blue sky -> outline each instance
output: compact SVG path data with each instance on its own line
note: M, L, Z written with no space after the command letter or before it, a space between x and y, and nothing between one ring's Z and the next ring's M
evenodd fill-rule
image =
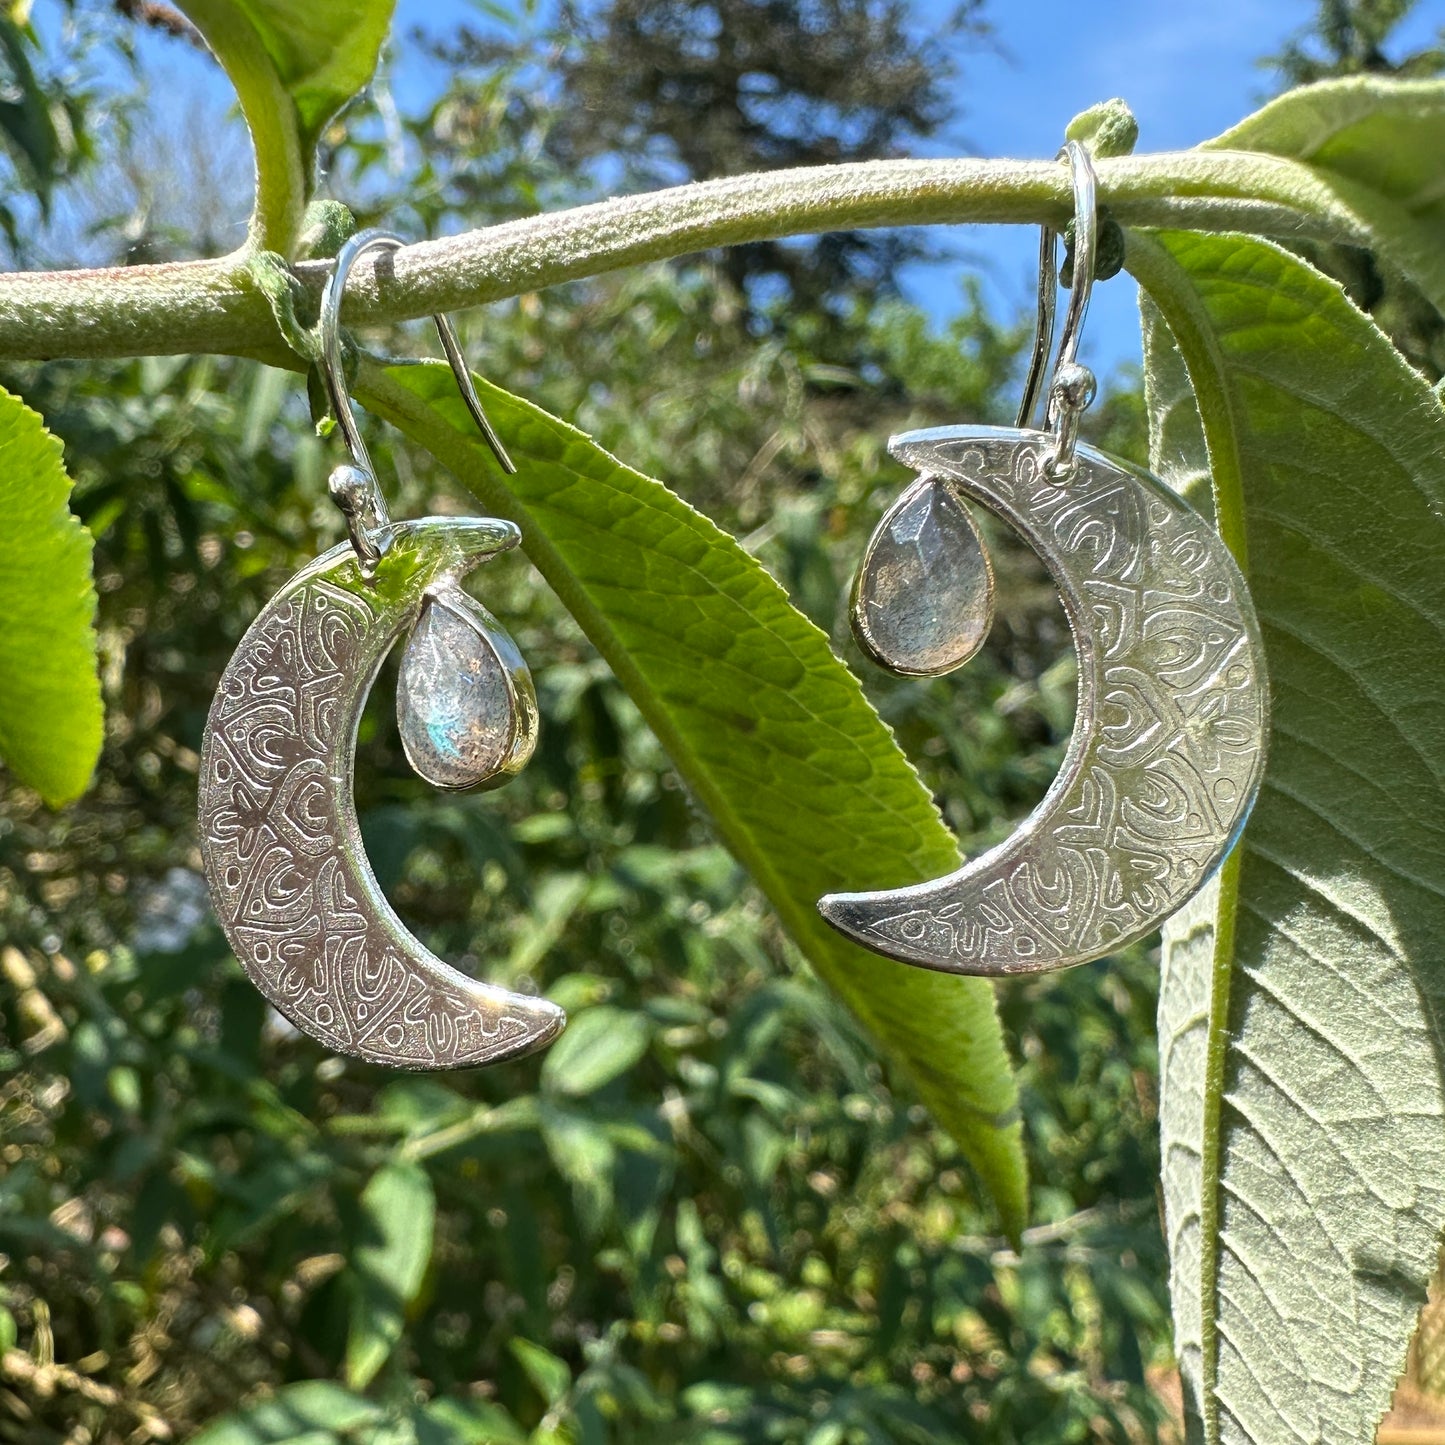
M1254 63L1310 21L1315 0L1207 0L1206 4L1159 0L1098 0L1088 8L1073 0L993 0L986 10L994 31L991 47L969 42L960 50L959 119L928 153L1047 157L1056 153L1069 118L1093 103L1119 95L1129 103L1141 124L1140 151L1187 147L1218 133L1258 106L1268 93L1272 79ZM982 278L987 299L1003 314L1029 309L1037 233L1018 227L961 227L947 238L962 254L958 263L914 268L906 278L911 297L941 319L958 308L963 274L970 269ZM1103 374L1138 358L1136 299L1132 282L1123 276L1095 289L1082 357ZM149 38L142 50L159 92L225 95L224 84L207 65L171 42ZM485 6L466 0L397 0L396 33L403 36L419 26L436 33L466 19L483 20ZM1422 0L1400 34L1402 45L1425 44L1445 22L1445 0ZM435 81L403 42L394 90L403 107ZM944 0L917 0L918 25L925 29L950 7Z
M1087 7L1065 0L1004 0L989 7L998 53L964 56L964 114L956 128L960 148L988 156L1046 157L1058 150L1067 121L1093 103L1117 96L1125 99L1139 120L1141 152L1189 147L1225 130L1268 98L1273 79L1255 63L1260 56L1276 52L1314 14L1313 0L1105 0ZM1001 307L1029 306L1037 236L1013 226L969 227L967 240L991 300ZM1082 358L1104 373L1139 356L1136 287L1123 275L1094 290ZM1445 0L1423 0L1400 34L1407 48L1425 44L1445 21ZM915 298L933 310L946 309L951 278L932 271L912 278Z

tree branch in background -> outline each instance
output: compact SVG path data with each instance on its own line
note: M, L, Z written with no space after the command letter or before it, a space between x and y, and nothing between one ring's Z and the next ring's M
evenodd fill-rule
M179 39L208 54L209 50L199 32L183 14L171 6L155 0L115 0L115 8L118 14L137 25L163 33L172 38Z

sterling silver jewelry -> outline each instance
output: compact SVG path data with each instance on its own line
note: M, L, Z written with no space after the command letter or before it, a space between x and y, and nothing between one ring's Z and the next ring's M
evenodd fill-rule
M825 919L849 937L882 955L946 972L991 975L1041 972L1087 962L1150 933L1200 889L1237 840L1261 782L1268 725L1268 686L1259 627L1244 578L1214 527L1155 477L1077 441L1080 418L1095 396L1095 378L1076 358L1092 282L1098 229L1094 170L1084 146L1068 142L1076 212L1073 274L1059 352L1046 388L1045 427L1030 428L1050 349L1054 321L1056 233L1046 227L1041 238L1038 324L1025 392L1015 429L960 425L892 437L889 451L921 474L880 522L866 550L853 590L852 619L860 644L876 662L906 676L935 676L961 666L981 648L992 620L994 575L966 503L978 503L1012 523L1040 556L1059 586L1080 664L1076 721L1062 769L1040 805L1006 841L945 877L881 891L828 894L818 905Z
M396 697L406 756L420 775L441 788L493 787L522 768L536 746L537 712L530 676L510 636L459 584L468 571L520 540L516 526L503 520L430 517L393 523L353 413L342 366L340 314L348 270L364 251L402 244L387 232L362 232L343 245L323 296L320 327L323 378L351 459L330 475L330 492L346 517L350 539L301 568L260 611L223 674L205 729L199 784L199 831L206 876L221 925L245 972L273 1005L300 1029L338 1052L404 1069L441 1069L489 1063L541 1048L560 1033L566 1016L551 1002L478 982L435 957L406 929L383 895L365 853L351 793L356 735L364 704L386 654L408 629ZM482 409L450 324L438 314L436 328L469 410L501 465L515 470Z

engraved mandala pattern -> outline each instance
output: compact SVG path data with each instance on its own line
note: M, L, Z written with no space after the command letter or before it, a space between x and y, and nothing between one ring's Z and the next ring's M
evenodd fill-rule
M1158 481L1081 446L1079 471L1062 487L1045 479L1040 466L1050 441L1036 433L960 428L908 434L892 444L900 459L1007 518L1039 552L1055 577L1069 617L1079 658L1079 701L1073 738L1061 772L1040 807L1009 840L947 878L889 892L832 895L820 905L828 921L880 953L948 971L987 974L1034 972L1088 961L1152 931L1204 883L1237 838L1260 782L1267 729L1267 684L1257 623L1240 572L1213 527Z
M389 907L365 858L351 795L355 733L365 699L387 650L418 613L430 573L425 558L458 564L460 527L441 528L436 537L405 523L389 563L403 573L389 588L384 570L374 588L361 579L349 544L324 555L291 579L258 616L223 675L208 721L200 777L200 840L214 906L239 961L263 994L297 1026L339 1052L409 1068L432 1069L486 1062L548 1042L561 1026L561 1012L549 1004L476 982L422 949ZM473 561L498 548L489 531L490 545L473 547Z

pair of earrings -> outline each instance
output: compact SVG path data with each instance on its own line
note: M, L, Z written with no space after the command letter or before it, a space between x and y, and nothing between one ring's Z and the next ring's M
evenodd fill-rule
M1042 557L1060 589L1080 660L1079 705L1063 768L1038 809L1002 844L942 879L871 893L831 894L818 904L826 920L859 943L891 958L953 973L999 975L1062 968L1097 957L1151 932L1206 881L1238 837L1262 776L1268 701L1260 634L1243 578L1214 528L1159 480L1077 442L1079 420L1094 396L1094 379L1075 356L1093 277L1097 219L1094 172L1086 151L1070 142L1076 229L1074 273L1057 359L1043 386L1054 326L1056 233L1046 227L1040 246L1039 320L1023 403L1015 429L964 426L895 436L889 450L921 475L880 522L861 563L851 606L857 640L874 660L902 675L933 676L958 668L982 646L993 617L993 568L966 503L978 503L1009 521ZM408 759L438 787L495 786L531 756L538 717L528 672L509 636L459 585L466 572L520 540L511 523L487 519L390 520L346 394L338 323L349 267L366 248L400 244L385 233L363 233L343 246L322 301L322 372L352 460L332 474L332 494L346 515L351 539L308 564L261 611L226 669L207 723L200 776L200 836L207 877L225 933L248 975L284 1015L334 1050L407 1069L441 1069L493 1062L545 1046L566 1022L554 1004L480 983L434 957L402 925L379 888L363 849L350 788L357 726L366 697L388 650L409 627L398 684L398 719ZM470 411L503 466L512 465L481 409L448 323L434 318ZM1029 427L1040 391L1047 396L1043 428Z

